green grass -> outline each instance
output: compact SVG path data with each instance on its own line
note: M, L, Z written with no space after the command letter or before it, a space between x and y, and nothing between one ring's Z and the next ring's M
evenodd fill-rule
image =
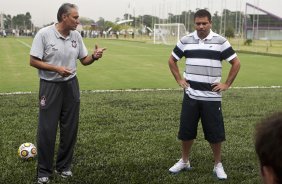
M181 108L182 92L178 90L168 91L138 92L118 92L96 93L83 92L81 96L81 111L79 131L73 164L74 177L70 180L63 180L56 175L51 183L168 183L189 183L193 184L206 183L228 183L232 184L245 183L260 183L258 166L253 144L253 128L255 123L264 116L282 108L282 99L281 95L282 89L231 89L224 93L223 110L225 121L227 140L223 145L223 161L229 180L222 182L218 181L212 174L213 163L211 150L208 143L204 140L201 125L198 130L198 137L192 149L191 162L194 170L187 172L183 172L177 175L168 174L168 170L180 157L180 143L176 138L178 129L180 108ZM37 93L22 95L0 95L1 127L1 143L0 166L1 176L0 183L32 183L36 175L36 161L24 162L17 158L17 148L24 142L36 142L37 114Z
M194 168L191 172L183 172L176 176L168 174L168 170L180 157L180 144L176 137L178 129L182 92L177 90L142 92L138 91L130 92L114 92L92 93L87 90L107 89L178 88L168 68L167 61L173 46L155 45L143 42L137 42L119 40L85 39L86 46L90 52L95 44L108 49L102 59L87 68L79 64L78 75L81 91L81 110L79 132L74 158L73 167L74 177L70 180L63 180L56 176L53 179L53 183L174 183L229 183L233 184L244 183L260 183L260 179L257 161L253 145L253 134L254 124L261 118L268 114L282 109L282 88L266 89L240 89L232 88L224 93L223 100L223 111L225 120L227 139L223 147L223 161L228 177L228 181L220 182L213 177L211 172L213 163L212 156L208 143L204 140L201 125L198 130L198 137L192 149L191 161ZM36 69L29 66L29 46L32 42L32 38L0 38L0 93L23 91L30 91L34 93L19 95L6 95L0 94L0 138L1 142L0 169L1 174L0 183L33 183L36 173L36 161L24 162L17 158L17 149L24 142L31 142L36 143L36 136L38 112L38 78ZM238 53L242 66L241 70L233 86L281 86L282 82L281 73L282 63L280 57ZM230 66L225 62L223 73L225 78ZM179 66L183 69L184 63L182 59Z
M271 40L273 41L267 40L253 40L251 44L251 45L244 45L245 39L232 38L234 39L229 39L234 49L244 51L249 51L255 53L260 53L275 54L279 54L280 56L282 55L281 51L282 45L282 41L280 40Z
M167 62L173 46L155 45L143 42L122 40L96 39L85 39L85 43L90 53L96 43L101 47L106 47L107 49L102 59L91 65L86 67L78 63L78 76L80 83L81 90L114 89L166 88L178 88L169 70ZM0 55L0 92L31 91L35 92L38 91L38 81L37 70L29 65L29 52L30 48L25 45L31 45L33 39L29 38L0 38L0 45L1 50ZM282 80L280 73L282 66L281 57L265 56L259 55L238 53L242 66L242 68L233 86L281 86ZM224 81L230 66L225 62L223 71L224 75L223 79ZM184 65L184 59L179 64L182 72Z

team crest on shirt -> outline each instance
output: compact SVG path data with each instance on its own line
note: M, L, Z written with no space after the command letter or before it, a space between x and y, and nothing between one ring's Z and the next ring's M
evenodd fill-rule
M70 41L72 42L72 47L75 48L77 47L77 44L75 40Z
M43 107L46 105L46 97L44 96L42 96L40 100L40 106Z

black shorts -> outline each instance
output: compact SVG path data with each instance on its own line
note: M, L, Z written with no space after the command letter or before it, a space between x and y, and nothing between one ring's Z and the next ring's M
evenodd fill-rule
M197 135L197 129L199 120L201 119L204 135L206 140L211 143L219 143L225 140L225 134L224 125L221 107L221 101L204 101L192 99L184 92L181 115L180 120L180 124L178 136L179 139L184 141L196 139Z

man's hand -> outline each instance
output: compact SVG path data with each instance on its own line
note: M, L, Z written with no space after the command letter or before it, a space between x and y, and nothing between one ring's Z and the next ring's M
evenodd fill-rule
M61 66L59 67L57 67L57 72L63 77L67 77L71 75L74 71L71 70L71 69Z
M98 45L95 45L95 49L93 53L93 58L94 56L95 60L97 60L102 57L103 53L104 50L105 52L106 48L98 48Z
M226 90L230 87L226 84L224 83L215 83L213 84L212 85L212 91L215 92L221 92Z
M182 79L176 82L180 85L178 86L182 87L184 89L188 88L189 86L189 85L185 79Z

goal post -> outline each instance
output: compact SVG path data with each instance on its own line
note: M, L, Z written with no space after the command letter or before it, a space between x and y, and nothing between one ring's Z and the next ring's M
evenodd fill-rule
M154 44L162 44L171 45L176 44L179 39L187 34L184 24L180 23L173 23L169 24L154 24Z

